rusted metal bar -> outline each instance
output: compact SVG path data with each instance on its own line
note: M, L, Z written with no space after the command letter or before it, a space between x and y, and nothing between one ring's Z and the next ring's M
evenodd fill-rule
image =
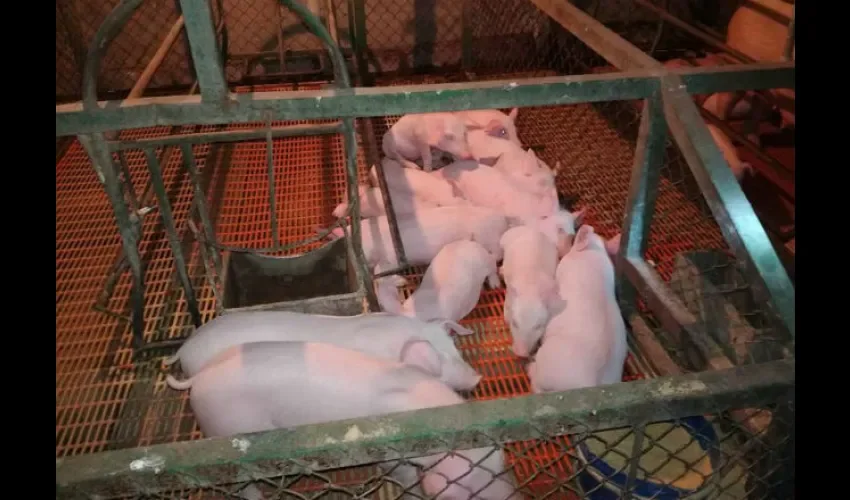
M329 89L310 91L285 91L237 94L227 106L216 103L203 102L199 96L173 96L141 98L114 107L105 102L103 106L108 108L86 114L80 102L56 106L56 136L161 125L205 125L239 123L265 120L271 111L273 120L336 119L350 117L369 117L439 111L570 104L647 98L659 83L650 71L538 78L532 79L348 89Z
M225 77L215 32L211 8L208 0L179 0L185 22L185 26L194 64L197 79L199 84L202 101L224 104L228 97L228 89Z
M453 443L453 449L467 449L500 443L597 431L629 425L636 421L650 422L723 411L731 408L758 407L787 399L795 384L795 361L791 359L714 371L637 381L556 393L528 395L507 399L468 402L463 404L235 436L111 451L56 460L57 497L85 494L105 496L149 494L175 489L245 481L258 478L301 473L305 470L320 471L443 452Z

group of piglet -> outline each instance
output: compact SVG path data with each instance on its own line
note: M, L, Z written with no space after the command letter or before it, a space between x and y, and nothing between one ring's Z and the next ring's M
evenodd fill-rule
M614 270L605 241L587 224L574 229L580 215L559 207L552 169L521 146L515 132L516 108L507 115L495 110L403 116L384 136L382 164L406 257L412 265L429 265L419 288L403 303L396 288L405 282L397 275L376 280L376 293L384 311L344 317L277 311L246 311L223 314L200 327L165 364L179 361L186 380L167 377L168 386L178 390L190 389L190 404L205 436L222 437L289 427L465 403L458 393L477 387L482 377L461 357L452 336L474 333L457 323L474 309L486 280L492 288L500 286L498 262L507 286L505 316L513 336L512 348L518 356L528 357L542 338L542 343L528 369L534 392L556 391L619 382L626 354L625 328L614 295ZM522 498L498 448L491 446L381 464L382 468L411 494L441 499L517 500ZM398 267L383 198L375 187L360 186L363 253L374 273ZM360 430L352 426L344 437L326 436L325 441L358 439ZM261 490L249 485L239 493L246 498L263 498ZM437 171L434 160L445 151L455 159ZM333 211L340 217L348 211L346 202ZM369 177L375 182L378 175L373 167ZM346 234L338 227L331 237Z
M611 255L618 242L618 238L607 245L590 225L580 226L584 211L572 213L560 206L555 181L560 164L553 170L530 149L523 149L515 124L518 108L507 114L494 110L404 115L383 136L381 165L407 260L411 265L428 265L419 287L401 303L397 289L407 284L399 275L376 279L376 296L384 312L427 320L460 321L475 308L485 281L492 289L500 286L499 273L507 285L504 314L513 338L512 349L517 356L528 358L539 340L546 338L528 370L534 391L559 390L619 381L625 356L625 330L614 296ZM384 199L378 186L376 165L368 172L374 187L358 186L362 201L360 224L365 258L376 274L398 267ZM345 201L336 207L332 215L342 217L350 208ZM561 363L582 352L578 362L561 370ZM447 154L453 159L437 170L438 159ZM345 230L337 228L330 237L342 236Z

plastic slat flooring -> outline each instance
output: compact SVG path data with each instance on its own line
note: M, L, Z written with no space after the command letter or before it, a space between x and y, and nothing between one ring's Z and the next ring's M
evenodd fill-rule
M56 457L202 438L189 408L187 395L166 387L160 364L164 352L131 364L129 323L92 309L120 247L111 209L82 147L75 141L57 164L57 372ZM623 137L592 104L522 109L517 124L524 144L546 146L540 156L552 166L557 158L564 165L557 181L559 190L580 195L578 206L590 208L586 219L603 237L613 237L622 221L635 145ZM280 239L287 244L313 235L315 226L330 223L333 206L341 201L345 183L341 135L274 139L274 157ZM211 182L209 201L217 205L216 233L222 244L257 248L270 245L270 224L264 140L236 143L210 157L216 166ZM476 308L462 323L477 333L455 339L466 360L484 376L472 399L506 398L530 393L528 379L519 360L510 353L510 333L503 319L504 289L485 289ZM146 338L181 338L191 333L191 324L179 286L175 286L171 253L156 211L145 217L141 252L146 263ZM725 248L716 225L667 180L663 178L655 214L663 215L653 224L649 256L666 279L676 253L691 248ZM570 445L564 437L545 442L511 443L507 458L519 483L532 479L526 491L536 497L571 498L567 492L549 493L557 489L555 478L562 480L574 474L574 465L562 450ZM181 154L177 149L162 168L180 235L188 231L185 221L191 205L192 190L181 168ZM203 276L204 270L195 250L189 257L191 278L196 285L203 321L208 321L215 314L215 299ZM126 155L137 190L147 181L147 172L141 151L131 151ZM126 308L131 279L124 273L108 305L115 311ZM339 484L353 484L369 476L371 468L334 473ZM172 133L166 126L125 132L123 138L153 137ZM194 151L199 170L206 169L208 145L198 145ZM304 492L323 488L311 479L296 488ZM377 138L398 117L389 117L375 129ZM367 168L360 147L359 178L363 181ZM419 282L423 268L409 273L411 284ZM262 127L260 122L231 128ZM192 128L206 132L214 127Z

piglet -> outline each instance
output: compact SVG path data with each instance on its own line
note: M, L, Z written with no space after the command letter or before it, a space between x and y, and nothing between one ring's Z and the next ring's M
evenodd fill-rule
M440 113L409 114L402 117L391 127L383 137L382 144L382 149L386 157L397 160L408 160L411 162L421 158L423 167L426 172L431 171L433 167L431 147L451 154L458 159L471 159L467 137L467 129L462 119L453 113L439 112Z
M360 201L360 213L362 218L368 218L387 214L385 202L382 194L379 188L370 188L361 184L358 188ZM416 197L404 192L395 194L391 194L392 198L393 211L397 217L412 214L417 211L438 206L436 203ZM337 206L331 214L337 218L344 216L350 205L345 201Z
M585 211L584 209L573 212L560 208L555 213L549 216L530 222L529 225L536 228L539 231L554 245L558 253L559 259L565 255L569 251L577 226L581 225L583 221ZM515 221L509 221L514 225L518 225L513 223Z
M753 168L750 163L741 161L738 156L737 151L734 145L727 135L722 132L719 128L711 124L706 125L719 149L721 150L722 154L733 174L740 184L746 174L753 174Z
M557 192L553 189L543 194L536 194L518 187L515 181L495 168L480 164L475 161L456 161L433 174L452 183L471 204L500 211L507 216L516 218L524 222L532 221L555 213L558 208Z
M462 359L448 331L464 335L473 333L454 322L446 320L427 321L381 313L369 313L353 316L329 316L286 311L245 311L221 315L201 326L180 348L175 355L165 361L166 366L179 361L184 375L194 376L219 353L233 346L259 341L314 341L331 343L372 355L420 367L458 390L469 390L476 386L481 377Z
M223 437L436 407L464 404L464 400L450 388L420 369L328 343L314 342L255 342L232 347L224 351L199 373L185 381L179 381L170 375L166 379L169 386L177 390L191 389L188 401L205 437ZM513 479L505 469L502 452L492 447L453 452L456 456L442 453L409 460L425 469L420 488L427 496L445 500L475 498L493 500L518 499ZM421 495L416 470L412 465L389 462L380 465L411 493ZM250 493L256 498L261 493L253 487Z
M512 180L516 182L518 186L525 190L540 196L547 195L557 197L555 182L555 172L539 159L531 148L525 151L520 148L506 148L492 167L508 176Z
M445 180L415 169L405 168L397 161L389 158L384 158L381 163L387 186L394 200L398 197L414 198L440 206L451 206L468 204L462 196L460 192ZM373 185L378 186L377 168L373 166L369 172L369 178Z
M529 226L517 226L505 232L501 239L504 258L501 271L507 287L504 306L504 317L510 327L513 340L512 349L515 355L526 358L537 342L543 335L550 317L560 311L564 305L559 296L555 273L558 262L557 249L539 230Z
M486 280L491 288L498 288L500 284L496 259L481 245L473 241L461 240L450 243L441 249L430 264L418 288L399 308L397 302L387 304L389 311L426 321L441 320L458 321L467 316L475 307L480 297L483 282Z
M515 122L518 115L518 108L514 108L507 114L495 109L479 110L468 110L455 113L462 118L469 131L476 130L480 130L490 137L498 139L502 139L521 147L522 144L518 137Z
M621 381L627 350L625 325L615 295L615 277L613 265L607 253L603 239L596 234L592 226L584 225L578 231L569 253L561 259L556 271L560 295L566 303L566 308L550 320L541 345L528 369L532 389L535 393L559 391L611 384Z
M476 241L486 248L497 260L501 259L501 248L498 241L508 228L507 218L502 214L494 210L472 206L452 206L435 208L419 211L412 215L397 218L398 227L407 260L412 265L422 265L429 264L441 249L450 242L464 239ZM361 220L363 250L368 264L378 273L389 270L399 265L392 240L387 215ZM336 228L327 236L332 240L344 235L342 228Z

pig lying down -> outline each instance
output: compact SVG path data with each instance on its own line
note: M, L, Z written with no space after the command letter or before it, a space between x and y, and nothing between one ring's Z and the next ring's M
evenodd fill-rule
M326 343L314 342L255 342L232 347L222 352L204 369L188 380L178 381L169 374L167 384L177 390L191 389L189 400L202 432L208 437L220 437L436 407L463 404L464 400L450 388L416 367L374 357L357 351ZM414 485L421 476L421 488L427 496L447 500L474 498L492 500L518 499L510 472L506 471L501 451L488 447L410 459L424 471L403 463L391 470L393 462L380 465L412 493L423 495L420 487ZM260 498L257 488L250 488L253 498Z
M512 349L516 356L527 357L535 344L542 337L551 316L558 313L564 306L559 296L555 275L558 262L557 248L541 233L531 226L519 226L510 229L502 236L501 243L504 255L502 271L507 287L504 306L504 317L510 328L513 340Z
M424 171L429 172L434 168L431 147L448 153L459 159L472 159L467 138L467 129L462 119L453 113L438 112L440 113L413 114L403 115L382 138L382 150L387 158L398 160L406 166L414 165L413 161L421 159Z
M385 157L381 162L381 164L387 185L393 199L394 206L396 198L403 197L412 198L440 206L467 205L466 201L458 190L445 180L421 171L409 168L405 168L397 161ZM379 184L376 167L374 165L369 172L369 178L373 185L378 186Z
M381 358L416 366L458 390L472 390L482 378L462 358L449 334L449 329L462 336L473 332L453 322L442 320L429 322L381 313L370 313L353 316L338 316L316 315L285 311L247 311L221 315L201 326L180 348L175 355L165 361L166 366L179 360L184 374L194 376L217 355L231 347L253 342L272 341L314 341L331 343Z
M561 391L616 383L621 381L627 350L625 325L615 295L615 281L614 268L607 251L604 240L596 234L591 226L584 225L579 229L569 253L561 259L556 272L560 296L566 303L566 307L548 323L541 345L528 369L532 389L535 393Z
M508 228L508 219L498 211L472 206L453 206L422 210L412 215L397 218L398 227L407 260L412 265L424 265L430 263L443 247L452 242L465 239L478 242L492 254L497 260L501 259L500 237ZM391 237L389 222L386 215L373 218L361 220L363 250L368 264L378 273L398 267L399 263ZM328 237L332 239L343 237L343 228L335 228Z
M479 164L474 161L463 160L455 162L434 173L434 175L446 180L455 186L471 204L496 210L509 217L514 217L526 223L548 216L556 212L558 208L557 194L554 189L544 194L536 194L518 187L516 181L495 168Z
M369 218L387 214L386 205L382 193L378 187L370 188L361 184L358 188L360 203L360 212L361 218ZM392 194L392 206L396 217L413 214L418 211L439 206L437 203L414 196L407 195L407 193L401 193L400 195ZM348 201L345 201L337 206L332 213L334 217L339 218L345 215L349 207Z
M466 316L473 310L479 299L484 280L494 289L500 286L496 259L481 245L473 241L460 240L448 244L441 249L430 264L418 288L403 304L399 304L398 299L381 304L382 308L386 311L427 321L440 320L458 321ZM386 280L381 286L395 287L400 283ZM378 300L383 301L392 296L380 291Z

